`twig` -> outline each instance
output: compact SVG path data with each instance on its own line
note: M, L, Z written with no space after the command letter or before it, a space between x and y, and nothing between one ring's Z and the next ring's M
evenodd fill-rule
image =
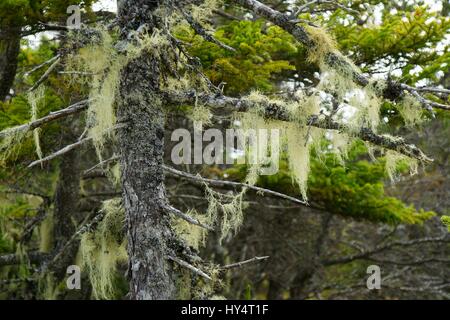
M199 23L194 20L195 19L182 9L180 8L181 13L182 13L186 20L191 26L195 31L195 32L201 36L207 41L215 44L224 49L232 52L236 52L236 50L220 41L206 31Z
M117 156L112 156L111 158L104 160L99 163L98 163L89 169L84 171L83 175L88 175L96 169L103 166L104 165L108 163L116 160L120 158Z
M24 76L28 76L33 73L40 69L48 64L52 63L56 60L60 58L61 56L62 55L58 54L57 55L46 61L38 65L29 71L25 72Z
M206 225L202 223L198 220L186 214L180 210L171 206L167 204L163 205L163 207L166 211L170 212L191 224L201 227L210 231L214 231L214 229L210 226Z
M0 132L0 138L7 136L11 131L18 132L23 131L21 132L26 132L31 131L48 123L61 118L77 113L86 109L90 100L83 100L76 103L64 109L53 112L44 117L28 123L15 127L4 130Z
M212 279L210 276L198 268L192 265L187 262L176 257L170 256L169 254L168 259L173 261L181 266L186 268L208 280L211 281Z
M28 91L29 92L31 92L38 88L49 76L50 74L58 64L60 61L60 57L58 57L53 63L46 71L41 77Z
M251 185L244 183L231 181L211 179L202 177L198 175L194 175L184 172L178 170L165 165L163 165L164 170L172 174L202 183L206 183L215 186L224 186L243 187L248 188L254 190L258 192L266 193L274 196L289 200L298 204L307 205L307 203L294 197L288 196L288 195L271 190Z
M220 267L220 269L225 270L242 267L243 266L251 263L260 261L265 260L269 258L269 256L267 256L257 257L259 256L243 261L227 265Z
M60 150L42 159L38 160L35 161L28 165L28 169L29 168L36 166L36 165L45 163L59 156L63 155L87 142L93 140L91 139L93 138L89 137L76 142L76 143L69 145L68 145Z

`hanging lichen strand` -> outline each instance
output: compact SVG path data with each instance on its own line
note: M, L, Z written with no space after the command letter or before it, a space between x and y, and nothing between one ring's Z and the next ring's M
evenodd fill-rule
M43 100L45 96L45 87L43 86L39 86L36 90L32 91L28 94L28 101L31 107L30 114L31 112L31 121L34 121L38 119L38 109L39 105ZM41 129L37 128L33 130L33 136L35 144L36 151L36 155L37 153L39 159L42 159L43 156L40 143L40 139L39 137Z
M88 272L93 291L93 296L98 299L110 299L116 297L116 286L115 282L117 275L116 269L119 264L127 262L126 241L124 234L124 223L125 215L120 199L114 199L103 202L101 213L104 216L95 231L84 233L81 239L79 253L81 264L85 267Z
M160 30L154 30L152 34L145 32L141 34L136 34L132 44L127 44L125 48L118 50L112 36L104 29L100 28L98 31L100 40L96 43L80 49L76 55L71 56L68 60L67 68L70 70L82 70L77 80L83 85L89 87L89 97L90 101L87 116L87 128L89 133L89 137L93 140L99 159L102 160L102 153L105 142L109 139L114 138L114 128L116 124L115 101L116 101L121 72L126 65L132 60L138 57L146 51L152 54L155 58L162 59L162 55L169 45L167 38L161 34Z

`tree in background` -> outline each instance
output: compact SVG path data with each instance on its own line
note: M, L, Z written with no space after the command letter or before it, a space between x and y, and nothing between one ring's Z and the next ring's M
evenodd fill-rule
M423 10L399 5L395 14L386 6L381 27L371 23L373 6L329 1L317 6L312 2L295 5L279 4L282 13L253 0L220 2L166 1L160 5L147 1L119 1L118 21L106 27L84 28L69 34L60 49L65 69L62 73L66 82L63 89L46 72L30 90L37 93L42 81L49 81L57 96L80 102L67 108L2 132L6 160L16 168L21 165L12 149L28 141L26 134L44 125L87 109L86 128L84 132L65 124L71 144L32 163L33 175L45 178L40 168L60 155L71 161L60 167L60 171L70 174L61 176L54 197L42 196L43 210L51 210L50 203L55 202L54 215L66 217L70 214L64 206L68 201L80 206L78 194L80 180L105 179L105 173L95 171L103 166L113 184L118 183L124 198L104 200L100 212L98 202L74 220L77 227L63 224L65 238L47 255L37 252L4 256L5 264L26 259L47 268L59 260L61 268L67 264L60 256L70 249L75 253L81 236L80 257L88 270L94 297L113 298L119 285L115 268L127 260L131 299L160 299L180 297L210 298L218 289L220 274L234 266L219 266L200 260L197 249L206 232L214 229L217 243L227 241L243 222L244 198L253 190L305 205L308 198L311 206L329 213L394 224L403 223L421 224L432 216L431 212L418 211L385 194L381 180L387 175L396 180L399 173L431 160L420 149L402 139L378 132L388 132L388 125L380 123L380 116L413 127L424 118L449 109L445 102L449 90L436 87L419 87L416 80L427 79L427 86L436 83L436 71L444 69L445 53L434 50L448 31L448 19L437 17ZM203 172L216 177L205 179L164 165L164 143L165 119L181 112L195 120L232 122L232 115L251 128L280 128L285 136L286 149L280 174L272 177L257 176L258 167L215 168ZM177 199L167 198L172 190L164 186L164 170L171 176L198 183L205 188L207 204L193 203L196 209L183 212L176 208ZM305 298L303 282L313 276L310 271L323 251L322 244L327 239L320 237L309 241L316 251L315 257L305 260L305 269L291 274L293 286L291 297ZM90 163L92 158L74 160L77 150L92 141L101 163L83 174L74 167ZM365 146L355 145L361 139L375 156L384 155L383 165L368 163L361 151ZM431 60L436 62L435 67L423 68L419 75L407 77L413 65L428 65ZM390 72L396 68L405 69L401 83ZM15 113L18 98L8 104L7 116ZM371 78L360 70L370 73L388 72L388 77ZM94 192L106 184L97 182L86 188ZM284 291L276 289L268 297L281 298ZM229 186L236 190L235 195L218 191ZM48 290L55 293L55 285L39 281ZM96 196L118 196L116 189ZM338 46L351 56L358 67L339 51ZM331 219L326 217L321 225L326 232ZM225 175L243 182L218 180ZM449 239L439 236L433 242L442 243ZM336 37L336 41L320 25L327 27ZM344 114L349 108L354 111L352 117ZM322 263L346 260L345 256ZM25 105L36 103L36 99L29 98ZM248 21L244 21L243 9L247 10ZM122 229L125 216L126 232ZM257 15L267 20L256 20ZM295 240L295 228L291 236Z

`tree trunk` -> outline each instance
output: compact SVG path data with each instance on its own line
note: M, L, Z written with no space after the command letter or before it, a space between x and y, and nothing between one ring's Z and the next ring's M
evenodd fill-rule
M80 150L72 150L62 156L59 168L59 179L55 194L54 207L54 226L53 230L54 246L54 253L59 253L76 231L75 222L78 217L79 209L81 169L80 165L81 159L81 154ZM78 249L78 242L74 242L69 248L65 248L62 256L51 266L51 270L56 277L57 281L61 281L65 277L67 267L72 264ZM63 141L73 141L77 138L75 124L70 125L66 120L67 127L66 131L63 135Z
M20 28L13 28L6 30L4 29L0 30L0 101L4 101L9 94L14 82L16 72L17 68L17 60L20 49Z
M167 257L168 242L172 235L168 217L164 214L162 206L165 200L164 177L162 167L163 162L164 130L164 116L156 95L159 87L159 62L148 53L144 53L141 57L130 62L122 72L119 99L117 107L118 123L127 125L118 131L118 140L120 151L121 176L124 205L126 214L129 262L130 292L130 299L176 299L175 277ZM136 30L141 25L145 23L152 27L151 13L158 5L151 0L124 0L119 2L119 19L124 40L130 31Z

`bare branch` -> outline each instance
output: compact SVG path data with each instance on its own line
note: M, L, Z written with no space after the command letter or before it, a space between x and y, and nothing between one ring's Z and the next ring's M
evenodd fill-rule
M220 180L204 178L198 175L194 175L184 172L175 169L164 165L164 170L172 174L188 179L196 181L200 183L206 183L218 187L228 186L246 188L260 192L269 194L273 196L285 199L303 205L307 205L307 203L294 197L289 196L285 194L259 187L250 185L245 183L236 182L232 181Z
M187 262L176 257L170 256L168 256L168 259L173 261L181 266L186 268L208 280L211 281L212 279L210 276L198 268L192 265Z
M90 169L84 171L83 174L84 176L88 175L96 169L103 166L104 165L111 162L118 160L120 158L117 156L112 156L111 158L104 160L90 168Z
M249 264L251 263L265 260L269 258L269 256L267 256L257 257L259 256L243 261L227 265L221 267L220 269L225 270L236 268L239 268L247 264Z
M0 132L0 138L7 136L10 132L11 129L15 132L26 132L31 131L48 123L61 118L66 117L70 115L75 114L86 109L88 106L89 100L83 100L76 103L64 109L52 112L48 115L44 117L28 123L12 128L4 130Z
M60 61L60 57L58 57L46 71L41 77L28 91L29 92L31 92L38 88L49 76L59 63Z
M25 72L25 76L28 76L33 73L37 71L48 64L50 64L52 63L61 57L60 53L59 55L58 53L57 55L46 61L39 65L38 65L29 71Z
M92 140L92 138L88 137L74 143L70 145L68 145L62 149L42 159L38 160L35 161L28 165L28 168L34 167L34 166L45 163L72 150L82 145L87 142Z
M223 17L230 20L242 21L242 19L240 18L227 13L227 12L220 10L216 10L216 9L212 12Z

